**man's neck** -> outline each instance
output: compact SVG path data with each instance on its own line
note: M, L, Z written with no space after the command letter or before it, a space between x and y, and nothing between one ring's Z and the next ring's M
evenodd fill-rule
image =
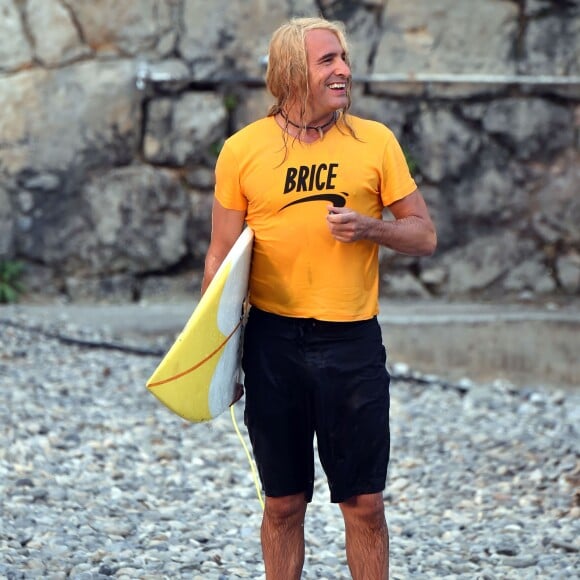
M294 115L290 112L280 111L279 116L279 124L291 136L296 137L303 141L308 142L314 141L323 137L324 133L332 128L339 114L335 111L321 118L309 120L302 123L298 122L298 116Z

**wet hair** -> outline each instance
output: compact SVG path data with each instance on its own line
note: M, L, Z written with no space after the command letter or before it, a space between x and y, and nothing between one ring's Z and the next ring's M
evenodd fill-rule
M335 34L346 56L346 61L349 65L349 51L344 26L341 22L315 17L309 18L295 18L278 28L272 36L269 47L268 64L266 74L266 86L276 101L269 109L268 116L273 116L297 105L299 116L297 121L300 126L306 126L306 107L310 91L308 75L308 66L305 39L307 32L314 30L327 30ZM350 85L348 91L348 104L341 112L337 124L343 124L354 137L354 132L346 119L345 114L350 107Z

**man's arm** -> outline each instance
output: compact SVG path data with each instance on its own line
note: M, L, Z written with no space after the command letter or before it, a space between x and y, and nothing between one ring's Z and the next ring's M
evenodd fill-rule
M363 215L346 207L341 208L330 206L327 220L331 234L339 241L347 243L365 239L390 248L400 253L415 256L427 256L433 254L437 244L437 240L435 228L422 195L417 188L414 192L388 206L395 220L388 221Z
M227 209L222 206L217 199L214 199L212 214L212 230L210 244L206 255L204 273L201 290L201 294L203 295L229 251L243 230L246 212L242 211Z

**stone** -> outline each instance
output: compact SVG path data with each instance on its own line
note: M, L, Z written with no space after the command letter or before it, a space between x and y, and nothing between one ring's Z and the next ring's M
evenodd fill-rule
M465 2L458 4L452 0L441 0L435 4L427 0L414 1L413 10L409 10L405 0L389 0L386 16L385 30L376 53L374 72L443 73L470 73L474 71L498 74L515 72L515 66L510 54L516 38L518 11L516 5L493 0L486 2ZM486 47L485 51L478 50L481 45Z
M103 63L87 61L59 70L46 70L36 69L12 75L8 78L0 77L0 106L4 112L0 127L0 148L3 152L2 171L9 177L16 177L22 173L50 173L60 176L67 175L66 186L60 189L61 194L79 187L84 178L83 171L104 164L122 164L130 161L136 150L140 110L133 98L133 69L131 63L122 61Z
M470 242L462 249L454 250L446 254L441 261L440 265L446 267L448 274L445 290L453 294L463 294L474 290L487 288L496 280L502 277L517 261L517 248L514 232L504 232L499 235L484 236Z
M35 57L46 66L62 65L90 55L91 51L82 41L79 31L76 27L71 11L57 0L28 0L26 4L26 18L34 43Z
M31 65L33 56L29 41L26 36L23 22L17 6L14 0L0 0L0 71L14 71Z
M580 34L580 11L576 3L554 4L548 12L543 5L544 14L530 19L527 23L523 39L524 57L522 64L522 73L527 74L537 74L567 76L580 75L580 47L578 41Z
M570 110L557 104L547 102L538 98L522 99L509 98L492 102L487 108L482 119L483 127L488 132L501 138L507 145L511 154L516 158L525 160L538 156L544 158L573 145L574 139L573 116Z
M194 190L213 193L213 189L215 184L215 175L213 170L206 166L200 165L196 165L188 170L185 176L187 182ZM214 196L208 195L204 195L205 198ZM192 194L192 201L194 196Z
M410 107L402 102L384 97L366 94L362 91L362 87L357 84L353 90L353 104L351 110L353 114L369 118L387 125L400 140L403 132L403 127L406 121ZM370 91L374 92L376 89L373 84Z
M275 0L249 0L233 3L228 0L213 0L212 10L206 10L205 0L184 0L183 9L183 31L179 43L179 49L184 58L192 67L194 78L201 80L224 78L233 73L243 72L245 75L259 77L262 73L262 58L267 55L269 37L273 30L287 19L287 5ZM293 7L294 13L315 14L317 8L313 0L296 0Z
M426 289L416 277L409 273L398 274L393 274L386 272L382 277L382 281L384 285L386 293L393 297L403 297L407 298L412 297L421 297L426 298L429 294Z
M96 3L91 0L74 0L74 14L87 45L96 53L104 56L117 55L128 55L157 58L168 55L175 46L175 27L178 16L173 9L171 0L125 0L121 6L114 0L106 0Z
M469 126L458 119L448 110L423 105L418 121L417 130L418 136L417 143L413 150L421 173L434 182L439 182L446 176L458 176L467 165L471 163L481 144L480 136Z
M115 274L120 272L132 274L161 268L165 265L178 262L186 251L186 227L188 216L188 199L176 178L171 172L152 169L146 166L120 169L95 178L84 186L80 199L75 200L79 211L72 221L67 219L67 214L50 211L39 215L38 220L54 220L60 227L38 228L33 233L21 241L21 250L29 255L38 254L46 262L59 261L63 272L81 270L87 273L102 273ZM51 233L51 237L37 238Z
M182 96L176 100L172 99L155 99L149 105L149 121L144 141L144 152L148 162L174 166L184 166L197 160L210 158L215 160L216 152L210 149L224 140L226 132L226 111L221 97L213 93L193 93Z
M548 294L554 291L556 287L555 283L548 268L539 257L523 261L510 270L503 283L503 287L510 292L514 292L528 290L538 294Z
M580 155L576 154L563 157L555 168L551 179L543 181L537 189L535 196L535 204L532 215L532 228L542 239L551 244L561 239L566 239L565 248L575 248L580 247L580 229L578 225L580 221L580 197L578 193L578 183L580 183Z
M578 294L580 291L580 253L570 253L570 254L558 257L556 261L557 275L559 282L568 294Z
M124 303L131 302L136 292L135 282L132 277L125 275L119 275L115 276L100 276L97 278L66 276L64 280L64 287L66 295L74 302L82 303L95 301L99 302L118 303Z
M428 268L420 273L420 277L421 281L425 286L429 287L440 288L444 283L446 279L447 273L445 269L440 267L435 267L433 268Z
M485 223L491 221L498 223L510 221L524 212L529 201L524 191L516 186L515 181L509 168L504 167L502 157L497 151L490 155L482 152L478 166L472 173L472 177L464 180L462 186L457 188L458 192L455 202L457 215L464 221ZM490 147L486 145L484 147L488 152Z
M536 565L537 561L537 558L533 556L516 556L514 557L504 558L502 561L503 565L513 568L519 569L528 568Z

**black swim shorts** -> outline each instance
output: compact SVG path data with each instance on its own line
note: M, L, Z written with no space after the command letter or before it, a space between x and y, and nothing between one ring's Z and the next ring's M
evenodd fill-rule
M280 497L304 492L308 502L312 499L314 476L314 438L315 434L320 460L328 480L332 502L342 502L356 495L380 492L385 488L390 446L389 423L389 375L386 368L386 353L383 346L380 327L376 319L352 322L324 322L311 319L281 317L252 307L245 331L243 361L246 395L245 419L264 491L268 497Z

